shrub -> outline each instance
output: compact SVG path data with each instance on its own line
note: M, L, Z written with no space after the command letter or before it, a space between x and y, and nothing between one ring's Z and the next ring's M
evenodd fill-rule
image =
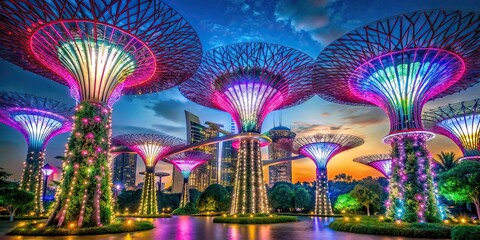
M227 211L230 206L230 201L229 194L225 188L221 185L217 184L213 184L208 186L199 197L196 206L199 212L216 212Z
M198 212L193 203L189 202L183 208L179 208L175 209L172 213L174 215L190 215L197 214Z
M480 239L480 226L456 226L452 228L451 232L451 236L452 240L475 240Z
M43 227L40 225L44 223L36 224L31 224L23 225L21 224L10 231L7 235L16 235L39 236L51 236L74 235L91 235L113 233L117 233L137 231L148 230L154 228L154 226L151 222L143 221L131 221L129 224L126 220L121 222L117 222L106 226L97 227L81 228L71 228Z
M346 221L343 219L337 219L329 225L332 229L339 231L377 235L386 235L407 237L430 238L450 238L450 227L436 223L403 223L399 224L388 222L380 222L376 219L372 218L363 218L358 222L354 220Z

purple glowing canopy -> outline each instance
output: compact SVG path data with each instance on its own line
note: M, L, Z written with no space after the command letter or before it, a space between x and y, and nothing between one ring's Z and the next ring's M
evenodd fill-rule
M463 90L480 81L480 51L480 35L477 31L480 27L480 15L470 12L438 10L429 10L403 14L378 21L357 29L345 35L325 48L317 58L317 63L314 73L317 92L321 97L329 101L355 105L375 105L380 107L386 112L390 119L390 134L407 131L422 130L421 117L422 108L427 101Z
M314 135L299 137L293 140L293 151L297 153L305 156L309 158L315 162L317 169L325 169L330 159L336 155L342 152L359 146L363 144L364 140L361 138L356 136L344 134L316 134Z
M473 100L452 104L432 109L424 113L423 117L423 121L426 127L437 133L444 135L448 137L455 142L462 151L465 159L472 158L480 159L480 99Z
M128 148L138 154L142 159L147 167L155 167L158 161L166 156L176 149L180 147L185 145L185 141L179 138L171 136L166 135L154 134L126 134L122 135L116 136L112 138L112 143L117 146L124 146Z
M54 0L48 1L30 0L0 1L0 12L1 20L0 29L3 33L0 37L0 57L24 68L70 87L72 96L81 101L106 102L110 105L123 94L139 94L159 91L170 88L187 79L193 75L201 61L202 48L199 38L188 22L166 4L158 0L116 0L72 1Z
M165 162L173 164L176 167L181 171L184 178L188 178L191 172L192 171L197 167L209 161L212 157L212 155L201 151L188 151L190 152L186 152L177 154L170 156L165 159Z
M30 148L39 150L43 150L48 141L54 136L71 130L72 124L71 116L73 115L74 106L70 105L54 100L21 93L0 91L0 121L20 131L25 138Z
M372 154L374 155L370 155L359 157L352 160L355 162L357 162L371 167L382 173L386 178L389 178L392 172L391 167L392 160L390 154Z
M297 105L309 99L314 93L311 83L311 73L313 66L313 59L306 54L291 48L269 43L240 43L219 47L211 50L204 54L203 60L195 76L179 86L181 93L187 98L202 105L225 111L231 114L240 132L259 132L264 118L272 111Z

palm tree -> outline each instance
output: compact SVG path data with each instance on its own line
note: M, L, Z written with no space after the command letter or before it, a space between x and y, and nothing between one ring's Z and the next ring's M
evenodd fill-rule
M439 172L446 172L459 164L459 158L456 158L455 153L453 152L443 152L443 151L439 154L437 154L438 160L436 158L435 160L439 166Z

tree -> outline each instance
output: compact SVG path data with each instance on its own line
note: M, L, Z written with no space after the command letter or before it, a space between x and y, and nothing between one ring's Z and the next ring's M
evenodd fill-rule
M16 188L4 188L0 196L0 205L5 207L8 211L10 215L10 221L13 221L13 218L17 209L24 206L32 203L34 198L34 195L26 191L20 190Z
M471 202L475 205L478 219L480 219L480 162L470 161L465 161L448 171L439 175L439 187L440 193L448 199L453 201L457 203Z
M293 207L293 198L295 194L291 188L287 185L282 184L278 184L273 188L269 194L269 198L270 204L273 209L281 209L285 210Z
M439 167L439 172L446 172L458 165L459 159L458 157L457 159L454 152L448 152L446 153L442 151L440 154L437 154L438 160L434 160L438 163Z
M343 173L339 174L335 176L333 181L340 182L352 182L352 176L350 175L344 174L346 173Z
M201 192L199 190L192 188L188 190L190 191L189 192L190 202L195 203L200 195L201 195Z
M197 204L197 210L200 212L216 212L227 211L230 206L230 197L228 191L222 185L216 184L212 184L207 187L198 199Z
M379 205L380 198L379 194L374 191L373 191L366 186L362 184L357 184L354 188L350 193L350 195L358 201L361 205L365 207L367 211L367 215L370 216L370 207L373 205Z
M310 203L311 196L310 195L306 189L302 187L298 187L295 189L294 196L294 207L297 208L304 209L308 207L309 207Z
M0 167L0 190L11 187L12 183L7 180L10 175L11 177L11 174L5 171L4 172L4 168Z
M342 211L353 212L361 208L362 207L361 205L356 198L355 198L349 193L345 194L343 194L338 197L334 207L337 211Z

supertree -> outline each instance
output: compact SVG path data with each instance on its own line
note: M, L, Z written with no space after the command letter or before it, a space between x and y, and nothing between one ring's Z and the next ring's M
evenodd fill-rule
M155 172L154 176L159 178L159 182L158 180L157 185L158 192L161 192L162 178L168 176L170 176L170 174L166 172ZM144 171L138 173L141 175L145 175L147 173Z
M211 50L204 54L203 61L194 77L180 85L179 89L184 96L196 103L230 113L235 122L240 134L258 136L265 117L272 111L293 106L303 102L312 96L311 73L313 69L312 59L306 54L291 48L269 43L240 43L219 47ZM260 140L255 137L244 137L239 144L238 159L235 167L234 190L230 212L231 214L260 213L265 213L269 211L261 161L260 146Z
M127 0L70 1L60 0L45 1L8 0L0 2L1 35L0 40L0 57L21 67L68 86L71 94L79 102L76 110L73 134L67 145L66 158L61 188L56 197L57 201L48 220L47 225L86 227L108 224L113 221L114 216L109 188L111 180L107 164L109 142L111 135L111 106L123 94L140 94L160 91L174 86L192 76L201 61L202 48L198 37L193 29L177 12L159 0Z
M155 167L159 160L164 158L178 148L185 145L185 141L181 139L172 136L155 134L127 134L116 136L111 141L117 146L123 145L136 153L141 157L144 162L146 167L143 187L142 192L141 205L140 203L138 214L143 215L154 215L158 214L157 200L156 196L157 196L155 189Z
M447 136L455 142L462 151L464 156L462 159L466 159L480 161L480 99L474 99L476 100L466 101L454 104L450 104L430 110L424 113L423 118L424 124L434 132Z
M315 210L315 215L331 215L332 211L328 187L327 164L334 156L342 152L362 145L365 141L361 138L356 136L344 134L316 134L296 138L293 142L293 152L300 154L309 158L316 164L316 173Z
M187 152L179 153L166 158L165 161L172 164L181 171L184 180L182 190L182 194L180 203L180 207L184 207L189 202L190 202L188 185L188 181L190 173L197 167L207 162L211 159L212 155L201 151L189 151Z
M0 91L0 121L18 130L24 136L28 146L27 155L24 165L20 188L34 194L34 212L38 214L44 211L42 198L44 177L41 170L44 165L45 152L46 146L49 140L56 135L70 131L72 127L72 122L71 117L74 111L74 106L73 106L54 100L21 93Z
M387 202L387 217L411 222L440 221L441 215L435 197L435 187L431 170L431 157L426 148L426 141L434 137L433 133L424 131L421 120L422 108L427 101L463 90L479 81L480 48L480 16L476 13L457 11L435 10L427 10L400 15L377 21L348 33L325 48L318 57L315 72L317 93L324 99L335 102L356 105L375 105L382 108L390 119L390 132L382 141L392 145L392 175L390 179L389 198Z
M388 179L390 178L391 174L391 168L392 162L391 155L389 154L375 154L371 155L368 155L360 157L353 159L354 162L357 162L371 167L375 169L381 173Z

